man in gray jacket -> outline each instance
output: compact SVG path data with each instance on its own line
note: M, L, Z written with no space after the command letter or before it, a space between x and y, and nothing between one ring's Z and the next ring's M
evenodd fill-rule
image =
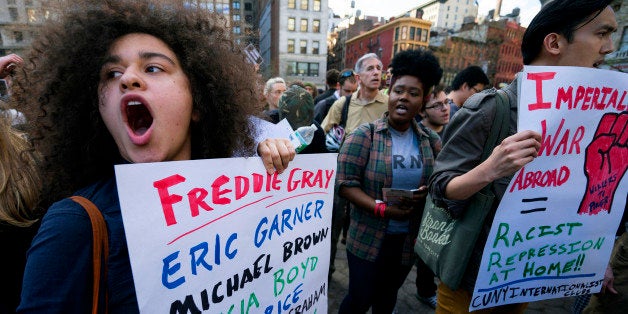
M480 163L482 151L489 134L496 108L495 91L476 94L470 98L449 123L443 140L444 146L437 159L435 169L430 181L430 191L436 203L446 208L455 218L464 215L468 202L474 194L493 181L496 198L494 206L487 216L477 241L469 244L474 246L473 253L469 261L460 288L454 290L441 283L438 288L438 298L437 313L467 313L481 260L482 252L498 205L513 174L536 157L541 144L541 134L528 130L516 132L517 110L517 80L504 89L508 95L511 114L509 136L496 146L488 159ZM525 65L596 67L603 62L604 56L614 50L611 35L617 28L614 12L610 6L611 0L555 0L546 4L532 21L523 37L522 52ZM491 310L501 313L523 313L527 303L504 305Z

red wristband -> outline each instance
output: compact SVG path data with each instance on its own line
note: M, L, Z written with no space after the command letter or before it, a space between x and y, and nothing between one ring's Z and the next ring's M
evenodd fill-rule
M384 202L380 200L376 200L375 202L376 202L374 209L374 214L375 216L379 216L380 214L382 204L386 204Z
M384 212L386 207L386 203L382 201L378 200L376 200L376 204L374 210L375 217L376 216L384 217Z

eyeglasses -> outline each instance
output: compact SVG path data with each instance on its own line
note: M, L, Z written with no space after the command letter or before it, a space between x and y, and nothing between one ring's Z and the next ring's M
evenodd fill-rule
M481 92L483 90L478 89L475 87L471 87L471 89L475 91L477 93Z
M425 109L433 109L440 110L444 109L447 104L446 104L442 102L436 102L431 106L426 106Z
M339 78L345 78L349 77L354 76L354 72L351 70L347 70L345 71L344 71L339 74Z

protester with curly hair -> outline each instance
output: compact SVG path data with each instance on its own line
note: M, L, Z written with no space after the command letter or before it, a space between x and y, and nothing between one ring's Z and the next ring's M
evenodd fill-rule
M349 290L340 307L339 313L365 313L372 307L372 313L392 313L395 306L398 291L410 271L414 261L413 245L417 235L420 219L420 212L425 202L427 180L431 174L435 156L440 149L440 139L436 133L418 124L414 119L423 105L432 87L440 81L442 74L438 61L430 52L418 50L407 50L395 55L392 62L393 73L387 111L383 117L371 123L362 124L349 135L342 146L338 158L337 186L341 195L351 202L351 219L346 246L349 269ZM399 202L383 202L383 188L420 189L413 197Z
M144 1L92 1L68 4L58 18L47 21L33 45L23 75L17 77L14 95L25 109L31 125L34 143L44 156L44 203L55 201L46 212L28 254L21 302L18 313L88 313L92 303L92 227L87 214L81 206L66 197L73 194L83 196L95 203L104 216L109 234L109 259L103 286L109 291L108 298L99 298L100 308L113 313L137 313L138 308L113 169L113 164L153 162L228 157L238 153L254 154L254 127L248 120L256 111L256 85L253 65L247 63L239 47L231 39L222 19L207 10L187 5ZM287 139L262 141L257 149L268 172L283 171L296 152Z

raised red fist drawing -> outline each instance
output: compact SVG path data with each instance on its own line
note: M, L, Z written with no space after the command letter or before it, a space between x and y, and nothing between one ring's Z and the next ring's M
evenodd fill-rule
M593 139L586 149L585 162L584 168L587 179L587 187L578 210L578 214L584 214L595 215L602 211L610 212L614 196L618 186L628 167L628 132L627 128L628 120L628 112L625 111L621 113L607 113L601 119Z

